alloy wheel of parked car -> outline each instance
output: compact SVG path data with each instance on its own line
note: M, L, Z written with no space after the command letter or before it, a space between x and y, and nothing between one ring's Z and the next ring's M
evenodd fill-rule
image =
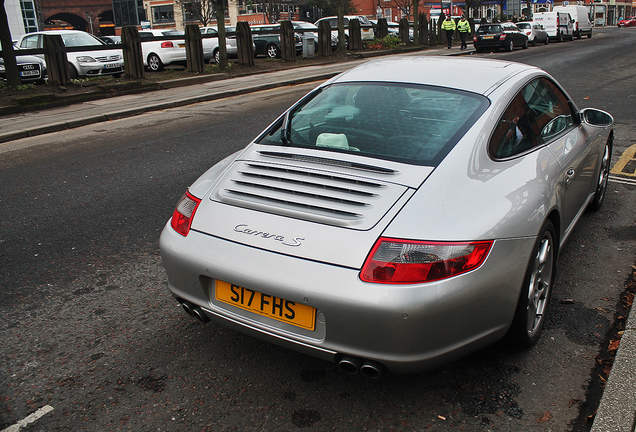
M589 209L595 211L599 210L602 206L604 199L607 187L610 169L611 150L612 144L609 140L606 144L604 154L602 160L597 183L597 188L594 197L589 206Z
M266 49L267 55L270 58L276 58L280 57L281 52L279 47L275 44L269 44Z
M217 64L220 63L220 51L218 48L214 50L213 55L213 61L217 63Z
M509 43L506 49L510 52L514 50L514 40L512 39L510 39Z
M546 45L550 44L549 43L549 36L546 35L546 37L544 43Z
M552 284L554 279L554 270L557 256L556 251L556 238L554 226L548 219L543 225L532 252L531 259L524 280L524 284L515 315L509 334L514 344L524 347L528 347L535 343L539 336L543 327L551 293Z
M157 54L153 53L151 53L148 57L147 61L148 67L151 71L155 72L160 71L162 70L164 66L161 60Z
M528 40L527 37L524 41L524 43L522 47L522 49L528 49Z

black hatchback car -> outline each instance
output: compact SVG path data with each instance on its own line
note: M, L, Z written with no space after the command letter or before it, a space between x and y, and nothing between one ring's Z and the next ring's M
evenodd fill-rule
M478 52L497 50L502 48L508 51L512 51L515 47L528 48L528 37L513 23L496 23L491 24L482 24L476 31L473 40L474 48Z

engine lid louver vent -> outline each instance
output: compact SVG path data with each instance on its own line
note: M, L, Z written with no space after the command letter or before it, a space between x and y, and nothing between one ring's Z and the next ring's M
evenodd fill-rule
M369 177L358 177L342 170L360 169L373 172L375 177L395 172L376 167L368 168L353 167L349 164L338 165L303 157L302 163L297 159L291 157L287 160L274 163L267 161L237 161L218 186L211 198L227 204L285 216L337 226L359 229L368 229L375 225L408 188L403 186Z

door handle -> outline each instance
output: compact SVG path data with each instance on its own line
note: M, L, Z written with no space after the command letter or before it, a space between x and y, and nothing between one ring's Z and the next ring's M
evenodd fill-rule
M565 180L566 186L569 185L574 178L575 174L575 170L573 168L569 168L566 173L565 176Z

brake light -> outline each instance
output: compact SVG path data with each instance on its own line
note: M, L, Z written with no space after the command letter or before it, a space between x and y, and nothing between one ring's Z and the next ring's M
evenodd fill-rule
M499 40L505 40L506 38L506 34L501 34L499 38Z
M429 282L449 278L475 269L482 265L491 248L493 241L468 242L437 242L415 241L387 238L380 238L376 243L364 264L359 277L365 282L399 284L418 283Z
M179 201L176 208L173 213L171 221L171 226L175 231L184 236L188 235L195 212L201 200L186 192Z
M161 48L173 48L174 46L173 42L171 41L165 41L161 43Z

